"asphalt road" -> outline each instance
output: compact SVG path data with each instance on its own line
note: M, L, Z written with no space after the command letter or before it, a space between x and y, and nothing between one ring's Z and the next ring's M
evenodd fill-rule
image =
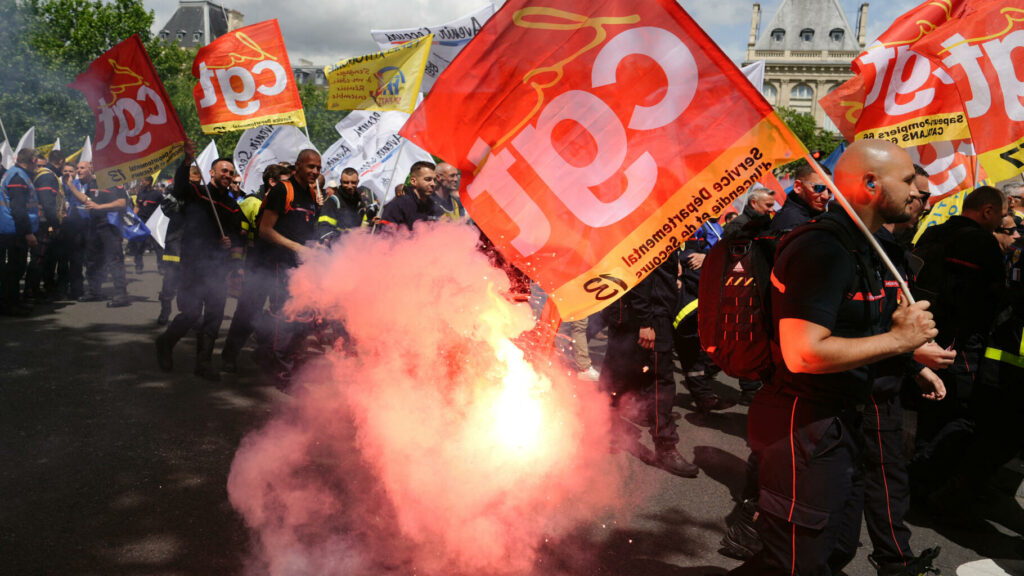
M153 269L153 255L147 255L148 270L139 275L129 273L129 291L137 300L128 308L108 309L101 303L40 304L32 317L0 320L0 575L211 575L244 573L251 535L227 500L226 477L240 439L267 420L277 406L289 400L251 367L215 385L191 376L193 339L189 336L175 348L177 371L165 375L156 368L153 340L157 333L159 276ZM722 574L739 563L718 553L725 520L741 490L747 450L745 443L745 408L739 406L706 417L693 413L683 386L679 386L680 450L703 470L698 479L680 479L620 454L633 482L646 489L635 511L626 517L600 518L580 527L573 550L588 556L584 573L659 576ZM937 563L943 574L1024 574L1024 503L1014 495L1024 475L1024 467L1016 461L997 478L979 513L986 518L971 525L937 527L919 515L912 518L914 549L943 546ZM871 546L865 532L863 546L845 574L856 576L875 574L866 559ZM556 549L545 551L546 564L572 572L573 562ZM736 397L735 382L723 377L722 396Z

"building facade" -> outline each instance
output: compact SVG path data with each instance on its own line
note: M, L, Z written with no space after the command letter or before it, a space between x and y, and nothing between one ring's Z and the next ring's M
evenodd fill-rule
M773 106L783 106L812 115L818 126L834 132L835 127L816 101L852 77L850 63L865 48L868 4L863 2L858 11L856 34L852 29L838 0L783 0L767 25L761 30L761 4L753 4L752 23L745 64L761 60L766 61L763 94Z
M207 45L220 36L243 26L243 14L206 0L179 0L177 10L157 34L163 40L176 43L184 48L193 48Z

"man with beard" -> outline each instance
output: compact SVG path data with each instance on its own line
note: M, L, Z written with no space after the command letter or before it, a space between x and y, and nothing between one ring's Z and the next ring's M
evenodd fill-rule
M395 225L404 225L411 231L415 222L420 221L437 221L441 214L441 210L434 202L432 197L436 184L435 166L432 162L420 161L413 164L410 170L409 183L405 188L405 194L394 199L385 206L381 217L383 223Z
M857 550L863 504L863 480L859 465L860 409L870 397L874 364L911 353L937 335L926 301L909 306L904 300L892 316L890 329L883 330L883 267L867 241L847 213L831 213L782 240L772 274L772 304L778 362L772 378L754 399L748 415L749 441L760 465L758 530L764 548L732 574L836 574L850 561ZM905 221L909 216L910 193L915 190L913 164L908 154L890 141L860 140L851 145L836 165L836 183L872 234L885 223Z
M785 232L793 229L809 221L825 211L831 196L831 192L810 164L803 164L796 171L794 175L793 191L786 196L786 201L772 220L770 227L771 232ZM828 172L827 168L822 167L822 171Z
M219 158L211 164L210 183L206 185L189 179L190 166L194 157L194 144L187 140L184 160L176 171L173 193L180 203L179 213L183 230L181 247L179 311L164 333L156 339L157 357L161 371L173 370L173 346L203 317L197 333L196 345L197 355L194 374L210 381L219 381L219 372L212 368L212 355L215 341L223 318L227 295L227 280L229 275L241 269L241 256L245 242L241 230L242 212L231 196L230 186L235 173L231 158Z
M332 230L343 231L359 228L362 224L364 213L362 200L358 191L359 179L358 172L349 166L343 170L337 188L337 192L326 199L319 219L319 227L318 234L321 238Z
M449 222L458 222L466 218L467 216L457 197L460 180L460 173L458 169L447 163L442 162L436 166L436 187L432 199L441 212L440 219Z

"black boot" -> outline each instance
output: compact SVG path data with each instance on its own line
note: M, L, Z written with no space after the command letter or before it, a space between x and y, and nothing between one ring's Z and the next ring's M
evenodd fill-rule
M157 319L157 324L161 326L165 325L168 323L171 312L171 299L160 299L161 309Z
M225 344L221 354L221 371L231 374L237 373L237 362L238 352L231 344L229 339Z
M214 344L214 339L207 334L199 333L197 336L197 352L196 367L194 373L197 376L210 381L219 382L220 378L219 372L213 369L212 364L212 359Z
M156 342L156 347L158 364L161 370L165 372L169 372L173 370L173 353L174 341L165 333L157 337Z

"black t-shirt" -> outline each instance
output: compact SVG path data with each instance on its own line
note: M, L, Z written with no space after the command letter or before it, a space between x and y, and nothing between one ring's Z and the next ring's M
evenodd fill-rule
M309 189L296 182L292 182L293 197L289 207L287 199L287 190L284 183L280 183L269 190L257 217L257 222L261 221L264 211L271 210L279 215L273 229L287 238L300 244L315 242L318 217L318 207ZM297 265L297 260L294 252L284 247L257 236L256 249L262 258L285 263L292 266Z
M772 272L772 309L777 335L780 320L786 318L800 319L829 329L834 336L846 338L859 338L881 333L885 294L882 288L881 266L866 240L845 214L829 214L821 218L837 219L846 230L857 252L863 255L868 268L858 264L858 259L844 244L837 234L826 230L811 230L800 234L782 247ZM824 405L844 405L864 403L870 394L872 382L872 368L865 366L830 374L797 374L790 372L778 354L773 384L781 391Z
M128 198L126 189L122 186L101 190L90 187L85 194L97 204L107 204L115 201L119 199L124 199L127 207ZM123 208L118 210L107 210L103 211L95 210L90 210L90 221L93 228L116 227L109 220L107 214L113 212L119 212L127 208Z
M153 188L149 188L144 190L139 191L136 200L139 209L138 216L144 222L150 218L163 199L163 195L160 191Z
M407 193L402 196L395 198L384 206L381 219L387 223L404 225L411 231L413 224L418 221L437 221L441 212L429 196L420 202L414 193Z

